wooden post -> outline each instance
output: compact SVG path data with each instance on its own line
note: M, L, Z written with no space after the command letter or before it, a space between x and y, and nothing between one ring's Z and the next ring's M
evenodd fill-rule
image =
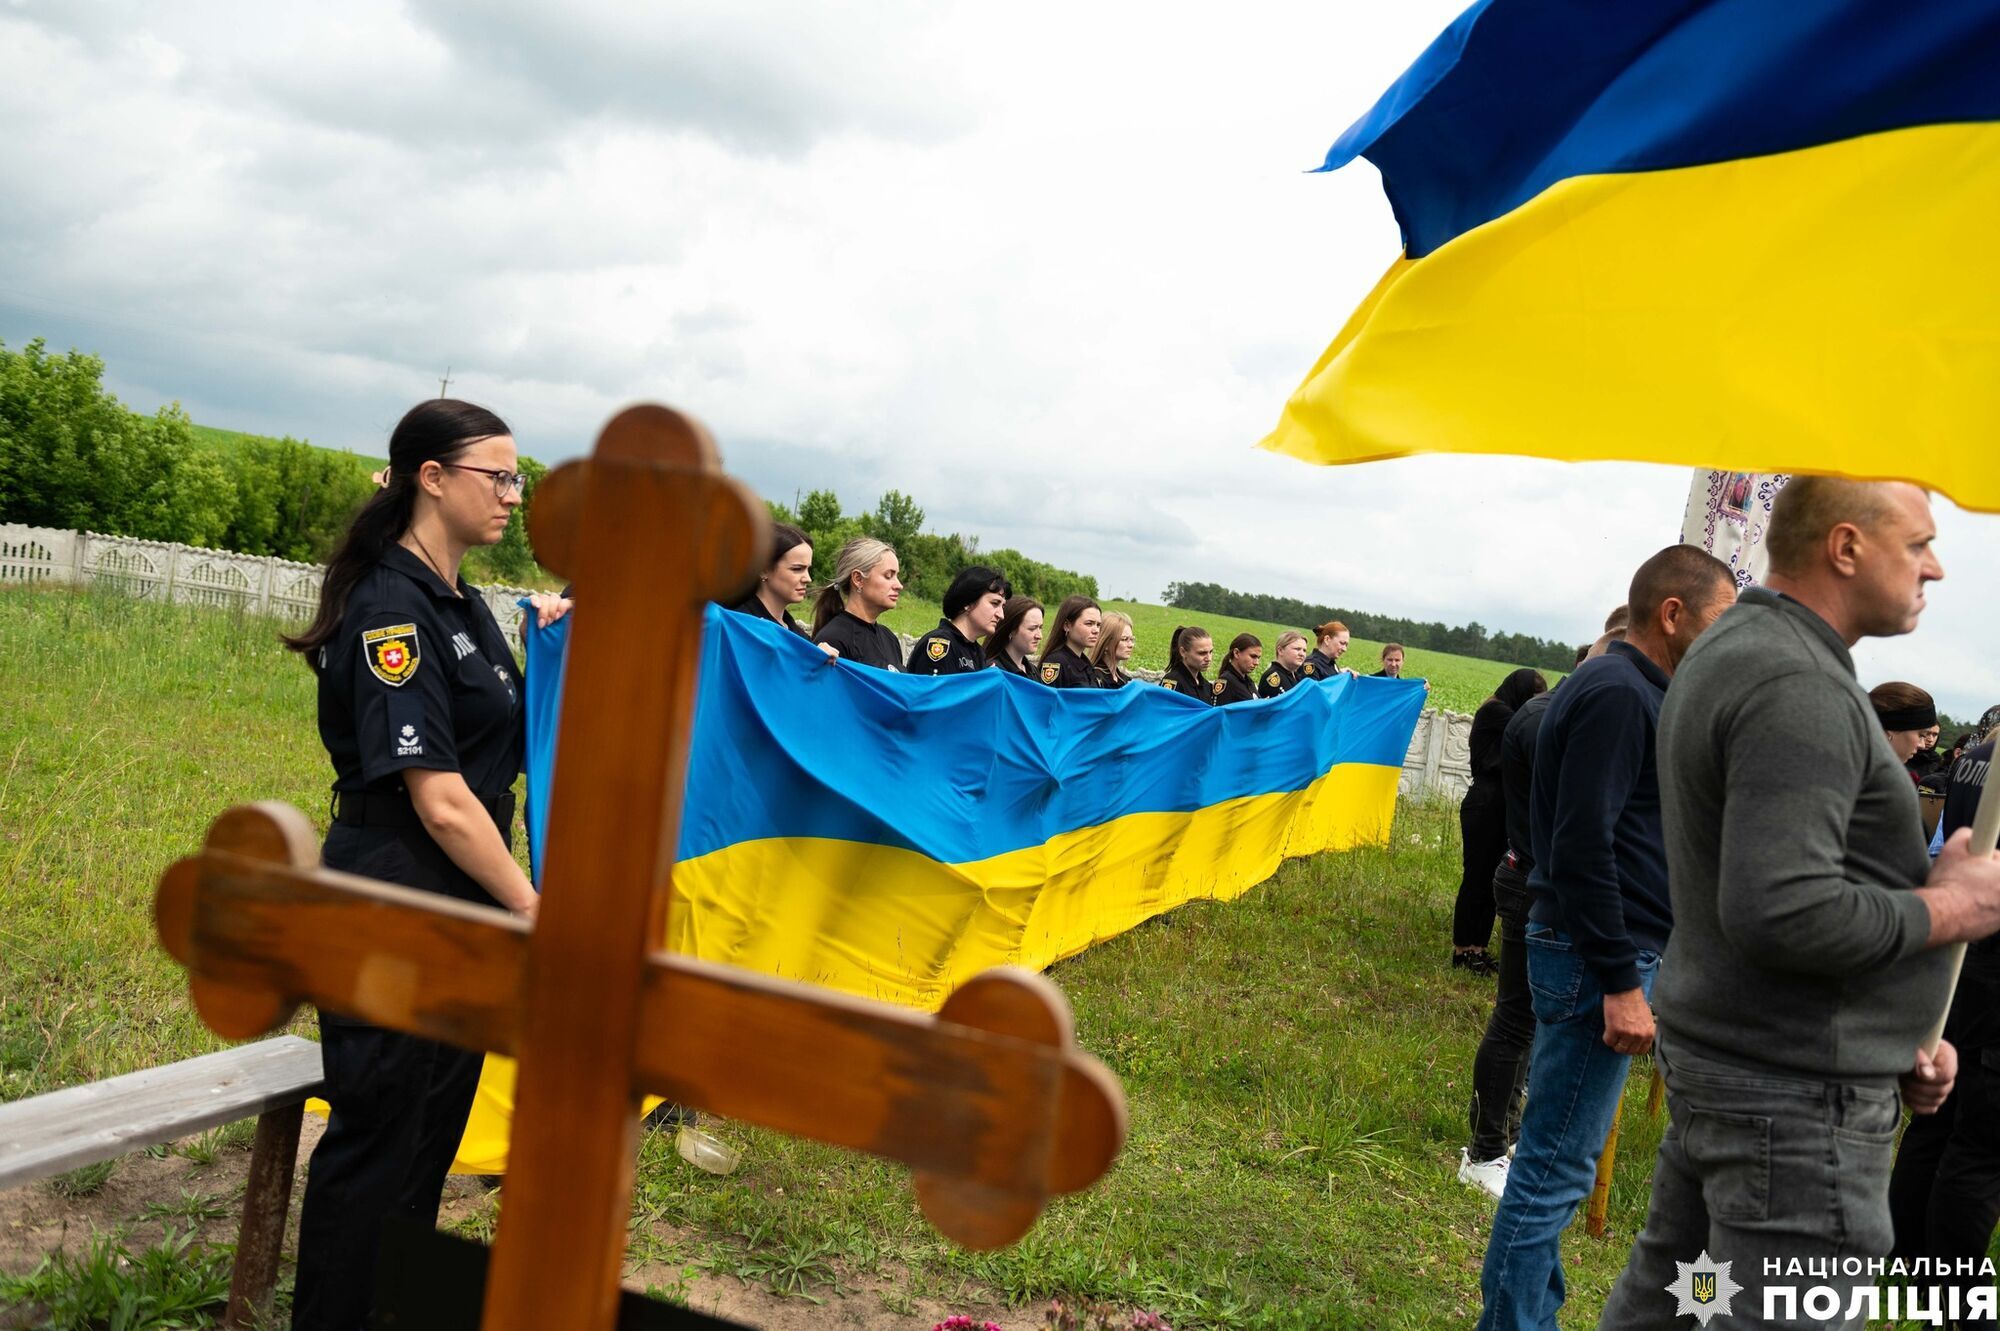
M212 824L203 851L165 871L154 904L161 944L188 968L195 1007L212 1030L238 1040L277 1029L303 1001L431 1039L516 1055L519 1065L509 1181L484 1300L484 1331L607 1331L614 1325L641 1092L656 1091L683 1103L912 1164L923 1211L948 1236L982 1249L1019 1239L1052 1195L1083 1189L1108 1169L1126 1134L1123 1095L1108 1071L1077 1049L1066 1003L1046 979L1003 968L973 977L933 1017L654 951L668 908L704 604L739 591L768 549L768 524L760 501L722 473L702 427L662 407L632 407L608 423L590 460L560 467L539 486L532 523L539 557L588 591L572 632L544 871L546 894L535 931L499 911L324 870L304 815L275 803L231 809Z
M1619 1111L1615 1114L1603 1146L1597 1168L1594 1185L1589 1197L1586 1213L1586 1233L1593 1238L1602 1238L1605 1234L1608 1212L1608 1198L1613 1176L1622 1115L1622 1096L1621 1092Z
M227 1331L258 1326L269 1313L280 1262L294 1178L304 1105L302 1101L263 1113L257 1120L232 1278L222 1327Z
M1655 1060L1648 1096L1646 1110L1649 1118L1658 1118L1663 1106L1665 1089L1663 1073Z

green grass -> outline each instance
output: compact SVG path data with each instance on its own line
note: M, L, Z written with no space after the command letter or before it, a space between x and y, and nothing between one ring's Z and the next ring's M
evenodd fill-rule
M224 1309L231 1271L231 1254L225 1246L194 1244L191 1233L177 1234L169 1229L159 1244L134 1250L117 1234L94 1235L79 1254L61 1250L48 1256L32 1271L20 1276L0 1275L0 1303L8 1310L38 1316L40 1320L7 1321L7 1325L35 1326L53 1331L148 1331L213 1325Z
M692 1265L822 1300L867 1275L886 1276L912 1299L1105 1302L1162 1312L1175 1327L1431 1327L1471 1323L1490 1207L1454 1180L1471 1061L1492 988L1445 966L1458 856L1455 818L1448 806L1403 806L1389 847L1288 863L1273 879L1230 905L1192 904L1057 966L1052 973L1073 1001L1081 1043L1111 1064L1131 1099L1132 1137L1110 1176L1086 1194L1057 1201L1023 1242L996 1254L969 1254L945 1244L920 1218L903 1169L737 1124L707 1124L745 1152L736 1174L714 1178L678 1159L669 1134L647 1135L632 1210L633 1255L671 1284ZM105 595L0 587L6 705L0 708L0 1100L130 1071L219 1047L190 1012L184 976L155 944L148 908L160 869L198 845L207 821L235 801L283 798L324 826L328 770L314 731L311 674L277 646L270 623ZM1565 1324L1591 1325L1642 1216L1658 1127L1639 1112L1646 1083L1634 1077L1611 1210L1613 1241L1564 1240L1572 1297Z
M228 449L249 441L269 440L273 437L192 423L192 434L197 441L214 448ZM322 452L336 453L352 458L357 468L365 472L372 472L384 465L387 457L352 453L351 451L318 446Z

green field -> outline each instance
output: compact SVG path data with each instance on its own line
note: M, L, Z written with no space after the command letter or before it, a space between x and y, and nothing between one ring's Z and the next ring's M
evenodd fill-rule
M1178 1328L1431 1328L1472 1322L1489 1207L1455 1181L1471 1057L1491 996L1490 984L1447 968L1450 905L1459 871L1455 820L1449 806L1408 805L1387 848L1292 862L1235 904L1192 904L1054 968L1076 1009L1079 1038L1122 1078L1132 1105L1132 1137L1111 1176L1086 1194L1057 1202L1021 1245L981 1256L948 1247L922 1223L900 1169L732 1124L715 1129L744 1149L745 1166L727 1179L696 1173L654 1136L644 1148L633 1211L633 1272L698 1271L888 1313L907 1312L916 1297L991 1309L1031 1307L1059 1294L1160 1311ZM328 771L313 729L310 673L278 647L269 622L92 594L0 587L0 641L7 645L0 727L0 1100L191 1056L218 1044L191 1015L183 976L155 945L148 907L160 868L198 844L208 819L235 801L282 798L325 825ZM1591 1325L1641 1218L1658 1126L1642 1116L1643 1073L1634 1079L1611 1209L1613 1240L1566 1239L1570 1325ZM131 1217L132 1241L157 1242L160 1220ZM490 1232L492 1202L464 1227Z
M215 448L228 448L237 446L246 441L267 440L271 437L193 423L190 428L196 441ZM320 446L320 451L340 454L354 459L356 467L365 472L372 472L384 465L387 456L371 456Z

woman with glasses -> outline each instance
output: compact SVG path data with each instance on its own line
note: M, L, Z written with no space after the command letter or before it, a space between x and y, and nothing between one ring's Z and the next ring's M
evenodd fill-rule
M317 725L333 769L333 819L322 850L327 867L508 911L532 923L538 897L511 852L514 782L524 763L522 680L511 649L482 597L459 574L467 550L499 542L523 494L514 438L501 418L470 403L440 398L417 405L394 427L382 488L359 509L327 566L316 614L304 632L284 640L317 673ZM293 1327L301 1331L358 1328L367 1315L382 1224L392 1214L434 1221L444 1181L469 1114L483 1056L323 1011L319 1018L329 1124L310 1161L300 1226ZM533 610L544 625L568 612L566 599L537 596Z
M1093 672L1100 688L1122 688L1133 680L1127 666L1137 646L1132 619L1123 613L1108 612L1103 615L1099 641L1091 660Z

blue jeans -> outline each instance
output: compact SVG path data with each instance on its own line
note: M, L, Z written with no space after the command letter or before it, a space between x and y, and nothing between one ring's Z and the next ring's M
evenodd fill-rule
M1560 1235L1592 1188L1599 1154L1618 1110L1631 1059L1603 1044L1602 989L1563 932L1532 921L1525 932L1529 980L1536 1021L1526 1103L1516 1155L1495 1217L1482 1272L1483 1307L1478 1331L1553 1331L1566 1293L1559 1248ZM1641 988L1649 997L1658 964L1658 954L1644 951L1639 958Z

